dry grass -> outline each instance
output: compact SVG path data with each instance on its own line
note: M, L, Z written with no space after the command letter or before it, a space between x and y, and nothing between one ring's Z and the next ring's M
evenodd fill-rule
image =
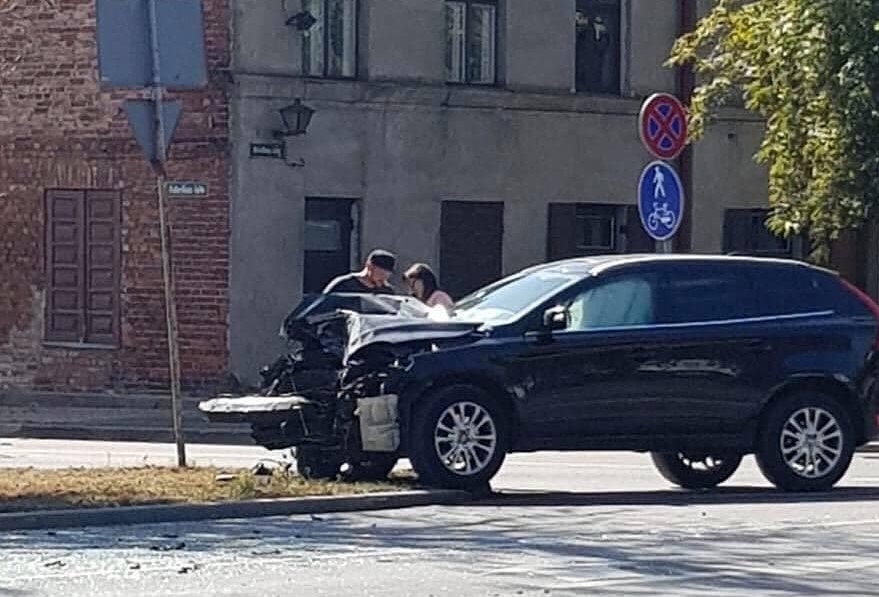
M347 483L306 481L300 477L277 470L270 475L255 475L249 470L201 467L195 468L138 467L134 468L73 469L0 469L0 512L46 509L121 506L130 505L215 502L265 498L346 495L398 490L406 486L401 480L390 480L384 483Z

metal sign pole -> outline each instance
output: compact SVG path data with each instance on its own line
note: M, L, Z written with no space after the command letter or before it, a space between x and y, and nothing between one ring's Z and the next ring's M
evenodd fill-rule
M165 126L163 110L163 92L160 65L158 19L156 0L148 0L153 83L151 87L153 104L156 118L156 154L157 190L162 266L166 320L173 429L176 447L178 467L186 467L186 457L182 423L182 411L180 403L180 368L177 319L169 241L168 205L165 189L165 171L164 166L166 158L165 135Z
M657 253L665 254L669 254L673 252L672 249L672 241L670 240L658 241L655 244L655 248Z

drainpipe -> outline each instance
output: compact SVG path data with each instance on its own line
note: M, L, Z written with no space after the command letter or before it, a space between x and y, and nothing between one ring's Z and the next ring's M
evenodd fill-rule
M692 250L692 234L693 224L692 220L693 192L692 174L693 164L692 145L688 144L678 158L678 170L684 190L686 198L684 209L684 216L680 233L676 236L675 251L680 252L688 252ZM677 68L676 77L676 87L677 95L685 106L689 106L695 84L695 77L691 66L682 66ZM679 13L678 36L692 31L696 23L696 0L679 0Z

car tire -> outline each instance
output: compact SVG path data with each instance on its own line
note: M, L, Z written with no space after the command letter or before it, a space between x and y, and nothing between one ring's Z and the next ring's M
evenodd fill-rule
M733 475L740 465L742 458L741 454L692 454L684 452L651 452L651 458L656 468L665 479L674 484L687 489L707 489L715 487L727 480Z
M415 412L409 435L410 459L421 483L442 488L466 490L483 490L501 467L511 443L511 427L508 414L499 401L479 387L457 383L430 394Z
M341 478L345 481L352 482L368 482L383 481L388 479L388 477L398 461L398 456L395 454L372 453L366 458L354 463L348 463L348 468L342 472Z
M847 410L838 400L820 393L804 392L783 398L769 405L763 417L756 445L755 454L758 465L765 477L780 490L799 492L829 490L843 477L851 462L855 447L855 431Z
M322 480L324 481L335 480L339 479L341 463L333 454L319 448L311 446L294 448L292 452L296 462L296 468L299 475L304 478L310 480Z

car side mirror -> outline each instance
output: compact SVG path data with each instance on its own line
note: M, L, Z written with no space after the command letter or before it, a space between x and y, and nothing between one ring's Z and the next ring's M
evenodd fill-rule
M563 330L567 329L570 323L570 316L567 308L563 306L557 306L546 310L543 316L543 324L544 330L550 332Z

